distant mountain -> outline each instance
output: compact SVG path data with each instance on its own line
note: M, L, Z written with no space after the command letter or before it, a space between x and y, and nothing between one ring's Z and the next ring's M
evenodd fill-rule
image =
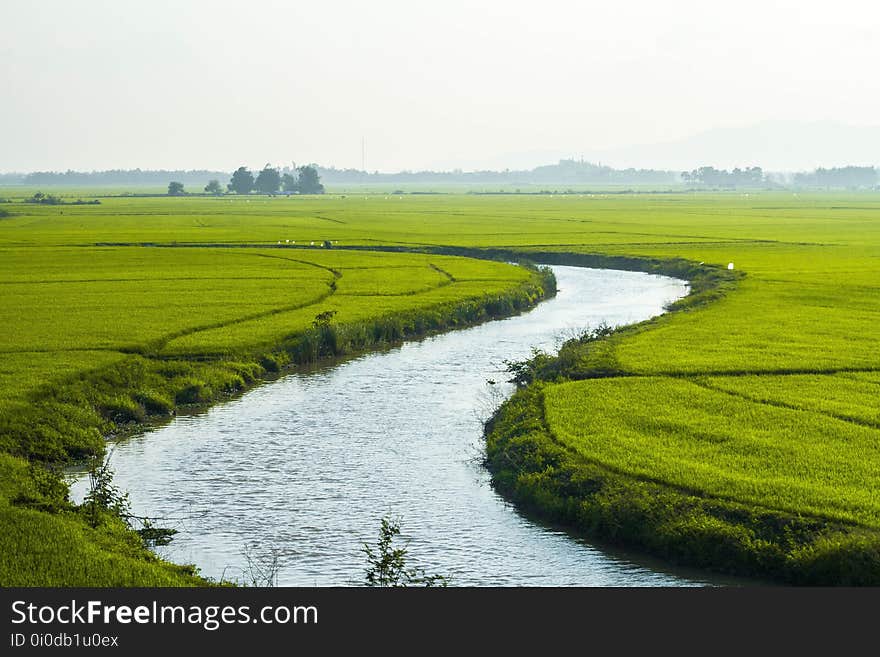
M854 126L828 121L807 122L785 121L768 121L746 126L717 128L668 142L588 152L584 153L591 160L616 167L638 167L680 170L690 170L697 164L726 168L757 166L773 171L802 171L825 167L840 167L850 165L874 166L880 164L880 126Z

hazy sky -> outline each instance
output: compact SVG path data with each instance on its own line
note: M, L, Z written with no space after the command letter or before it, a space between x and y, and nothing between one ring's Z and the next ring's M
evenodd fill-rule
M533 1L312 0L308 2L121 0L0 0L0 171L126 168L220 168L308 162L360 168L362 137L366 139L367 169L390 170L498 164L509 154L559 151L576 154L673 139L715 127L742 125L770 119L833 120L856 125L880 125L880 4L876 0L798 1L627 0Z

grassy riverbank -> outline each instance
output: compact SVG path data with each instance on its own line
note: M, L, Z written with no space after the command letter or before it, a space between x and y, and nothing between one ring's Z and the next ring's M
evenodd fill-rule
M880 363L877 358L880 335L880 197L876 194L591 194L559 196L331 195L319 198L105 198L100 205L63 206L3 204L10 216L0 219L0 312L7 327L0 380L0 446L9 455L7 539L1 582L19 581L26 552L39 569L41 536L66 535L59 526L29 539L23 528L63 519L74 510L38 510L61 502L32 482L23 457L53 463L99 451L103 435L185 403L206 403L233 393L283 364L448 326L441 318L467 323L486 316L455 304L481 298L486 313L507 313L536 299L538 284L514 268L439 255L445 253L522 254L535 260L668 273L691 280L693 293L665 317L570 349L533 376L538 382L501 409L489 438L489 459L500 489L525 506L594 535L644 548L679 562L800 582L876 583L879 527L874 472L880 471ZM116 567L96 566L78 578L54 581L106 583ZM431 254L340 252L338 246L432 250ZM502 454L526 454L527 469L505 469ZM85 548L57 548L54 559L82 559ZM164 564L161 576L185 584L196 580ZM132 571L120 583L149 583L161 577ZM513 290L521 296L490 310L486 303ZM95 548L103 539L84 532L81 545ZM32 501L10 504L25 487Z
M880 585L880 503L876 495L880 457L880 369L878 354L880 223L869 207L829 205L816 215L800 214L802 225L778 233L789 238L719 245L644 246L607 249L655 258L668 254L709 261L737 260L732 274L745 270L741 280L708 279L707 306L694 297L672 309L679 311L636 327L568 342L556 358L540 356L516 368L522 382L532 384L503 406L487 428L487 462L499 490L519 504L552 521L565 523L589 536L645 550L674 562L729 573L804 584ZM800 216L784 205L786 223ZM831 224L839 231L832 238L827 232Z
M105 437L130 432L147 423L167 419L181 406L205 405L230 397L287 366L314 362L515 313L556 291L551 276L499 263L472 261L460 257L335 251L331 249L267 249L108 247L65 241L28 243L32 231L48 214L41 208L25 208L30 214L22 225L4 224L0 279L3 301L0 311L5 326L0 373L0 537L0 582L5 585L203 585L193 568L159 561L113 512L96 515L67 503L66 489L51 471L63 464L103 454Z
M120 358L96 368L86 367L48 385L36 386L5 406L2 429L4 440L3 477L7 489L0 491L0 525L3 545L0 549L0 581L5 585L154 586L203 584L192 567L164 563L147 550L138 536L111 513L102 513L97 525L90 514L66 501L66 489L51 473L52 466L103 454L105 436L137 430L144 423L170 417L179 406L207 405L239 393L265 376L291 365L310 363L513 314L556 292L552 274L519 270L504 279L482 282L482 294L476 295L472 287L463 284L459 300L447 292L439 301L431 294L398 306L402 309L390 311L377 302L371 314L355 306L359 320L333 321L342 312L300 325L288 324L273 343L261 332L257 343L234 350L225 342L226 351L208 356L202 351L186 355L124 353ZM237 331L242 340L255 336ZM493 263L486 263L487 271L493 271Z

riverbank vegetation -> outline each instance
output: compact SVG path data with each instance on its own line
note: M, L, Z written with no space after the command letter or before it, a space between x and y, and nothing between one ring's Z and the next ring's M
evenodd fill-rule
M693 294L672 305L674 312L633 328L584 338L523 368L526 384L488 426L488 461L499 490L538 514L570 524L585 534L646 549L674 561L730 572L808 583L878 583L880 540L875 474L880 468L878 258L880 254L880 197L876 194L579 194L527 196L326 194L321 197L237 197L108 198L97 206L20 205L0 225L0 310L6 327L0 376L0 446L4 450L0 582L8 583L194 583L191 572L155 560L120 527L92 528L73 518L60 493L37 476L30 463L58 463L100 452L104 437L170 414L180 405L208 403L229 395L290 362L302 362L514 312L546 295L547 282L521 269L454 256L471 255L629 269L688 278Z
M556 291L551 275L501 263L473 261L454 256L349 252L326 249L163 248L146 246L91 246L87 244L15 244L6 231L0 263L4 333L0 374L0 441L5 489L0 504L2 543L0 578L4 585L189 585L202 583L192 568L164 563L146 549L148 542L117 513L97 513L67 503L66 488L57 476L57 466L103 455L105 437L123 435L147 423L170 417L178 407L208 404L231 396L291 364L314 362L515 313ZM33 228L27 224L17 235L27 236Z

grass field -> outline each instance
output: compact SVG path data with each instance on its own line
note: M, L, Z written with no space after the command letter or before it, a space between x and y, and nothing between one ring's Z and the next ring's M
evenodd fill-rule
M168 417L179 405L208 403L235 393L291 361L311 361L516 311L537 301L544 293L542 281L529 270L500 263L437 255L343 251L329 248L296 248L278 248L278 240L258 239L256 248L226 248L254 233L291 233L285 210L277 225L256 213L226 217L227 208L210 199L168 203L166 199L108 199L100 206L39 206L11 203L13 215L0 222L0 317L5 331L0 347L0 448L5 452L4 493L0 502L0 533L3 537L0 580L4 584L191 584L199 581L187 570L159 562L142 547L139 538L112 516L92 527L27 460L56 464L102 453L104 436L124 432L151 418ZM139 242L156 230L167 237L186 237L188 248L100 244L127 236ZM203 232L207 207L234 233L232 239L220 229ZM317 222L308 217L290 220L306 227ZM251 204L246 200L235 205L248 210Z
M2 205L12 216L0 220L0 307L6 336L0 344L0 446L21 457L58 460L99 450L100 436L183 403L211 401L304 354L327 355L318 344L295 343L298 335L325 340L315 315L335 310L333 343L341 350L370 346L362 326L382 318L388 339L450 325L431 312L449 313L465 299L499 297L530 285L524 305L540 296L527 271L495 263L431 254L343 251L345 247L502 249L544 258L634 263L633 256L669 273L687 272L684 261L714 273L702 294L706 300L603 340L568 346L564 360L537 376L538 383L503 408L489 438L489 463L500 489L525 506L603 537L638 545L677 561L801 582L880 582L880 356L880 194L767 194L589 194L518 196L335 194L322 197L106 198L98 206L35 206L15 202ZM4 526L23 527L24 512L54 523L73 510L52 514L9 501L19 493L7 492ZM7 544L0 582L10 583L27 547ZM80 527L70 538L72 553L99 545ZM107 583L107 566L95 566L95 579L84 573L69 581ZM511 466L497 460L515 447L532 456ZM188 584L190 575L172 570L152 575ZM21 460L11 460L11 481L26 480ZM539 426L523 422L525 408L540 414ZM390 326L389 316L410 316L407 326ZM24 531L1 532L11 542ZM131 573L117 581L140 581Z

